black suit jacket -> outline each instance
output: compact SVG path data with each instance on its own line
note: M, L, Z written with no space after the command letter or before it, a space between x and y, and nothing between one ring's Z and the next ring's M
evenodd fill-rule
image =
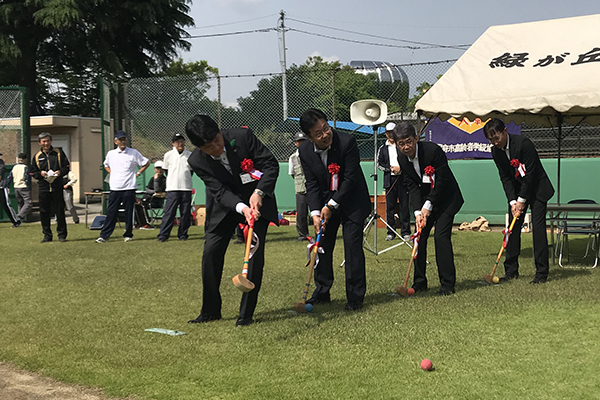
M244 222L244 217L235 211L236 205L241 202L248 205L250 197L255 189L261 189L265 194L261 210L261 216L272 222L278 224L278 218L276 200L274 194L275 185L279 172L279 164L272 154L256 137L250 129L244 128L222 129L226 153L232 172L231 173L217 160L197 148L190 155L188 162L192 169L204 181L208 195L212 198L211 207L207 211L210 222L208 230L214 231L223 219L229 214L233 215L239 222ZM263 173L261 180L243 184L240 178L241 170L241 161L246 158L253 160L255 168Z
M463 197L457 182L450 168L445 154L441 147L432 142L418 142L417 147L417 151L421 176L425 176L424 169L428 166L432 166L435 170L434 186L432 189L430 183L423 183L421 178L416 172L412 163L407 156L398 151L398 158L405 184L410 194L410 200L414 211L420 210L427 199L433 204L433 213L437 213L443 211L453 215L459 211L464 201Z
M511 166L505 151L493 146L492 151L493 159L498 169L501 181L507 198L509 202L515 200L519 197L529 200L536 199L546 202L554 195L554 189L542 165L537 152L531 140L523 135L513 135L509 134L509 147L510 159L516 159L521 163L525 165L526 173L524 177L519 176L515 177L517 169Z
M371 211L371 203L365 179L360 164L360 157L355 138L349 134L332 130L333 140L327 155L327 165L334 163L340 165L338 191L330 191L330 183L331 175L323 164L320 155L314 151L314 144L307 140L299 148L300 158L306 179L307 201L311 211L320 210L331 198L339 205L338 210L350 220L356 223L362 224Z

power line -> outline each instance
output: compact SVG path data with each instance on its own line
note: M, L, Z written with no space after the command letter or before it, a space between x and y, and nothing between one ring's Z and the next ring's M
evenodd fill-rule
M277 16L277 14L272 14L266 16L250 19L238 21L219 24L214 25L210 25L198 27L191 28L188 30L198 29L202 29L216 27L232 25L242 23L254 21L267 18L271 18Z
M414 50L421 49L438 48L436 47L423 47L404 45L385 44L362 41L349 39L340 38L316 33L305 31L292 28L288 28L289 30L315 36L326 38L334 40L343 41L352 43L369 45L376 46L385 47L400 48L404 48Z
M429 46L429 48L450 48L461 49L461 51L464 47L468 47L471 45L443 45L412 41L400 39L392 38L385 36L376 35L347 30L308 22L292 18L287 18L289 20L305 24L319 27L338 31L347 33L358 34L362 36L365 36L382 39L393 41L408 43L420 45ZM408 47L414 49L419 49L416 47ZM340 40L347 40L345 39L337 39Z
M188 37L191 38L200 38L219 37L237 35L253 33L262 33L276 30L276 28L264 28L266 29L261 29L245 31L241 31L224 33L211 34L203 35L195 35Z

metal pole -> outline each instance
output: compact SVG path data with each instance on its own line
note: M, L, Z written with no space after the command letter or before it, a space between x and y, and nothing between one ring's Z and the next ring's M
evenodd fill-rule
M286 63L285 31L284 20L285 14L284 10L280 10L280 14L278 30L280 34L280 60L282 72L282 77L283 117L283 121L287 120L288 116L287 91L287 81L286 72L287 68Z
M561 113L558 113L557 119L558 125L558 145L557 152L558 150L557 169L557 203L560 204L561 172L561 155L562 133L562 127L563 117Z
M218 106L217 104L218 110L218 125L220 129L222 126L222 112L221 93L221 82L220 75L217 75L218 93Z
M379 216L377 212L377 199L378 201L377 188L378 173L377 164L377 150L378 152L377 130L378 130L376 125L373 125L374 149L374 156L373 160L374 166L374 172L373 176L374 182L374 239L374 254L376 255L378 254L377 249L377 238L378 218Z

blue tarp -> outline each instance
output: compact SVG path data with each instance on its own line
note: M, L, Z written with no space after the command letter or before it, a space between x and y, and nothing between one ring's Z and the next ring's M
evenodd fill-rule
M335 125L336 125L336 129L344 130L350 132L354 131L367 134L373 134L373 130L372 126L362 126L358 124L352 122L344 121L336 121ZM382 135L385 131L385 127L378 127L377 133ZM299 122L299 118L289 118L287 119ZM334 125L334 121L328 121L328 123L332 128Z

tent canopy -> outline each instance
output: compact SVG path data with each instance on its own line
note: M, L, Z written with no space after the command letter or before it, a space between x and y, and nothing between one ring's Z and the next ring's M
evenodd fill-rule
M443 120L453 117L460 119L465 116L470 119L496 117L517 123L534 123L538 126L560 125L559 113L564 123L576 125L583 121L593 125L600 125L600 14L587 16L490 27L433 86L416 104L416 110L430 118L437 116Z

